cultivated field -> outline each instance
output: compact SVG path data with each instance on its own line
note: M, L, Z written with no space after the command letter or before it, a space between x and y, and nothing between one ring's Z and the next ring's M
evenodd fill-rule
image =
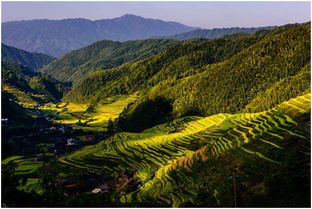
M302 118L310 116L310 93L290 100L279 105L271 110L257 113L229 114L220 114L208 117L187 117L149 129L141 133L128 133L124 132L116 134L107 140L103 141L96 145L85 147L71 154L59 158L59 164L66 167L65 175L85 174L90 173L116 177L121 172L127 170L135 173L131 178L139 180L142 185L133 191L127 191L120 201L130 204L150 201L176 207L188 202L196 203L195 199L201 191L207 189L214 191L215 206L219 205L226 188L232 184L231 175L231 169L249 168L254 167L254 171L263 172L267 170L272 173L275 168L281 168L287 161L285 150L289 145L289 139L298 141L297 144L308 140L307 131L301 123ZM213 178L220 178L219 181L210 181L209 173L214 172ZM226 165L233 165L230 167L222 166L222 161L231 161ZM247 181L249 176L244 174ZM224 183L215 184L220 181ZM214 182L213 186L208 184Z

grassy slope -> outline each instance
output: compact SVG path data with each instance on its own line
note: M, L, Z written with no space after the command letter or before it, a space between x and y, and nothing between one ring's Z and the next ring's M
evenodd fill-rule
M142 182L142 187L121 197L121 202L129 204L144 204L149 205L154 201L154 205L177 206L190 204L197 205L206 204L210 206L231 206L231 200L228 199L231 194L232 182L225 177L231 177L231 169L236 167L242 172L250 173L246 177L247 183L264 187L259 192L266 192L269 187L262 178L267 175L279 175L284 172L294 156L294 149L308 139L307 132L300 128L302 122L309 118L310 110L310 93L283 103L267 111L257 113L229 114L220 114L204 118L198 117L186 117L167 124L160 125L138 134L125 132L116 134L111 138L93 146L88 146L73 153L60 158L60 165L65 166L67 175L81 173L90 173L103 174L113 177L123 170L135 171L135 176ZM259 195L254 191L249 192L246 197L250 202L250 196ZM205 190L206 200L197 202ZM253 188L250 185L247 189Z

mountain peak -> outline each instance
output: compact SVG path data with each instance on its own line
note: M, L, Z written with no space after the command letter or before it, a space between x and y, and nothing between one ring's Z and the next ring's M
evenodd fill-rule
M143 17L136 15L130 14L126 14L120 17L138 17L143 18Z
M146 18L136 15L130 14L126 14L119 17L113 19L122 19L120 20L129 19L144 19Z

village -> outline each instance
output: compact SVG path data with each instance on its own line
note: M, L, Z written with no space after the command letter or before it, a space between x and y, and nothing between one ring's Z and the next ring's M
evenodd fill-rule
M21 132L14 129L4 132L2 136L5 149L2 153L3 158L8 155L14 155L33 156L35 162L43 160L48 161L50 157L58 157L66 153L72 152L86 145L94 144L108 137L108 133L100 133L86 132L82 130L73 129L71 125L53 123L54 116L39 116L32 121L30 125L26 123ZM8 118L2 118L1 120L3 127L12 126L13 121ZM42 159L43 152L45 152L45 159ZM25 134L24 130L27 130L27 134Z

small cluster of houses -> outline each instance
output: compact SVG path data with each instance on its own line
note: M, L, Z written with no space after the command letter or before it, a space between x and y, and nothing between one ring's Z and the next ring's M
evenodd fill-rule
M134 177L134 173L127 170L123 170L119 175L119 177L118 178L107 181L103 184L92 189L91 192L93 194L105 193L109 192L114 189L118 189L116 190L120 192L120 194L126 194L126 192L132 191L136 189L143 184L136 178Z
M70 127L66 127L62 125L52 125L50 124L46 126L43 126L38 130L42 133L46 133L46 134L50 133L54 133L59 132L60 134L64 134L70 132L72 132L72 129Z

